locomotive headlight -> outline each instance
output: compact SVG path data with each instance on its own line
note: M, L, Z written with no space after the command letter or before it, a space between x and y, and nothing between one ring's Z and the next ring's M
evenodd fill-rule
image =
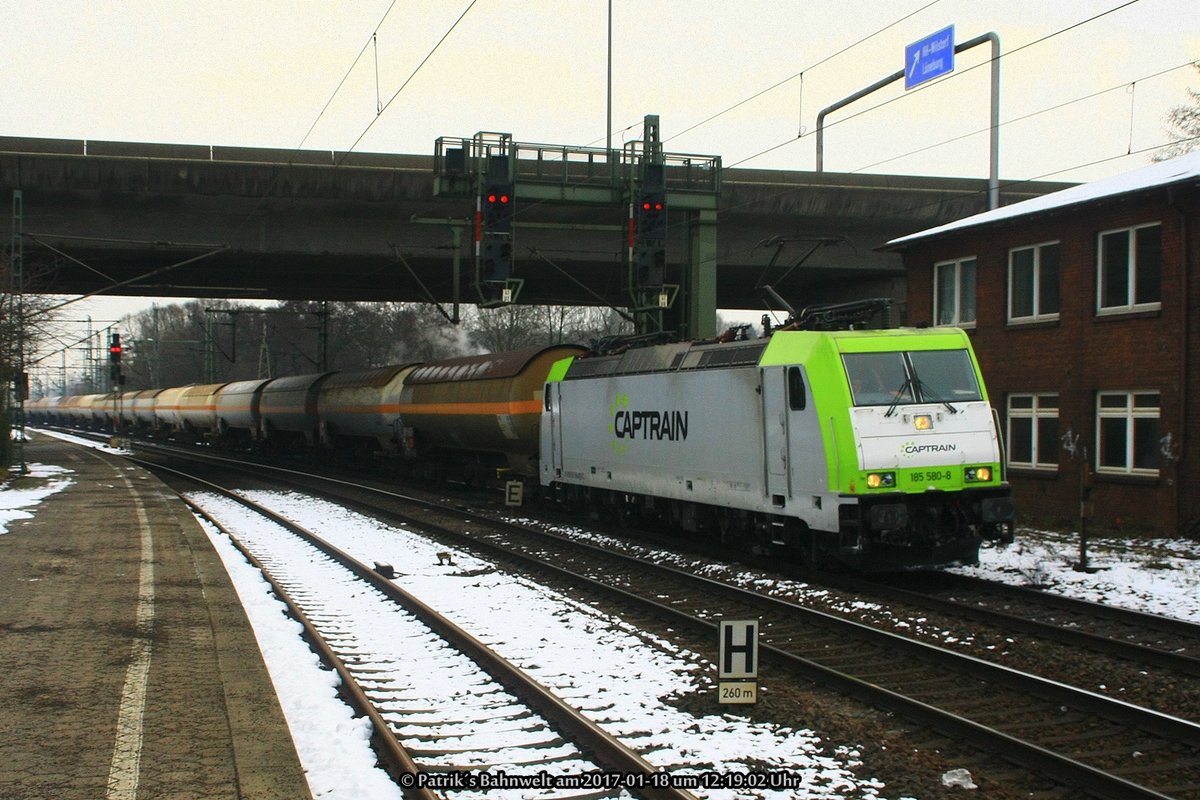
M932 416L928 414L918 414L913 417L914 427L917 430L933 430L933 423Z
M978 467L968 467L965 471L965 482L987 482L991 480L992 476L992 471L990 467L984 466Z
M872 489L887 488L893 488L896 484L895 473L888 472L882 473L869 473L867 476L867 486Z

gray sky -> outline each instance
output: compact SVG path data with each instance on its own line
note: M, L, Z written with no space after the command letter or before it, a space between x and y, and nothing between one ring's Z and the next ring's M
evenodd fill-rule
M415 153L431 153L437 136L469 136L480 130L511 132L517 141L603 146L606 126L608 2L592 0L399 0L304 0L38 0L0 0L7 35L0 53L0 135ZM722 156L724 166L808 170L815 166L814 120L822 108L903 67L904 46L953 23L958 42L994 30L1001 39L1001 179L1091 180L1145 165L1149 148L1166 142L1164 115L1200 85L1200 74L1185 64L1200 58L1200 13L1194 0L874 0L850 3L827 0L613 0L613 142L639 138L644 114L659 114L667 151ZM899 83L828 117L824 165L829 171L975 176L987 174L988 47L960 53L952 76L907 93ZM94 303L79 312L110 316L112 303Z

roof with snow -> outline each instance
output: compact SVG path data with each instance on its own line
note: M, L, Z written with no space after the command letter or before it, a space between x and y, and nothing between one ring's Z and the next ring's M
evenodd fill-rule
M1081 204L1102 199L1170 185L1200 178L1200 151L1195 151L1169 160L1151 164L1136 170L987 211L936 227L891 240L886 244L888 248L906 246L916 241L971 227L975 227Z

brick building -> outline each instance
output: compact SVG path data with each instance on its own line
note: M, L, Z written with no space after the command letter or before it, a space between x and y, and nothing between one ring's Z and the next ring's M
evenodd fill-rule
M1200 175L1200 151L1131 172L997 209L891 241L887 247L902 251L907 272L908 324L959 325L970 331L991 399L1000 414L1018 511L1027 522L1071 523L1079 517L1082 480L1090 478L1093 525L1200 537Z

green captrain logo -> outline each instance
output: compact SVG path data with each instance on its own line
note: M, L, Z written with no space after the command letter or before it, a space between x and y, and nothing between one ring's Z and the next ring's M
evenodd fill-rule
M618 455L627 451L629 440L682 442L688 438L689 412L677 410L631 410L628 395L617 394L610 406L609 412L612 420L612 446Z
M629 399L627 395L617 394L610 405L609 414L610 419L614 420L611 430L612 430L611 446L616 455L622 455L628 450L628 445L621 440L617 433L617 429L615 420L618 414L623 414L629 403Z

